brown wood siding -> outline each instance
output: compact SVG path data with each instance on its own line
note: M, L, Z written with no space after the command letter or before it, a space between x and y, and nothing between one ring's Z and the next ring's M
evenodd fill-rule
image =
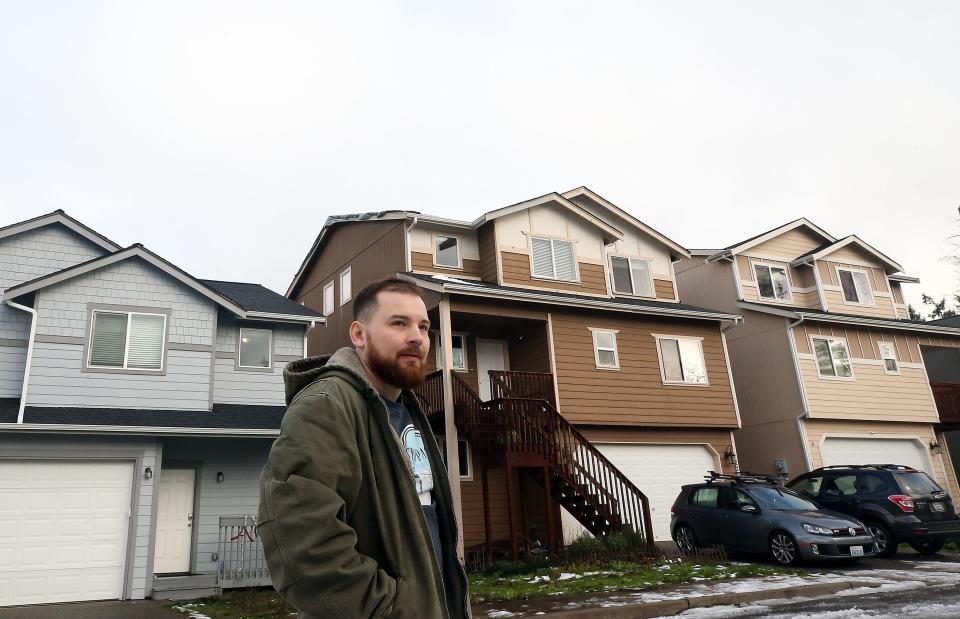
M459 276L480 277L481 271L481 261L468 259L464 258L462 261L463 265L462 269L449 268L433 265L433 255L427 253L411 251L411 266L414 271L423 272L431 272Z
M672 301L676 299L673 282L670 280L658 279L654 279L655 293L657 299L662 300L668 300Z
M735 276L732 264L724 261L706 262L703 257L683 258L675 267L675 273L679 295L682 302L702 307L716 309L727 312L740 314L743 310L738 307Z
M546 544L547 530L544 488L527 475L515 470L514 474L515 492L513 509L514 521L517 532L521 534L521 499L526 506L528 530L526 534ZM473 480L461 480L461 502L462 506L464 547L468 548L485 543L485 535L481 470L479 459L475 458ZM488 470L488 490L490 503L491 537L493 541L509 539L509 518L507 504L506 472L503 467ZM559 511L555 515L555 526L560 530ZM520 493L521 483L520 476L523 476L523 494Z
M553 313L553 334L561 413L574 424L595 424L665 426L734 427L737 423L733 399L718 324L623 317L564 311ZM654 334L702 337L709 386L663 385L656 343ZM592 338L588 327L619 330L617 344L621 370L617 371L596 369Z
M898 282L892 282L891 285L894 302L902 305L906 304L903 296L901 284Z
M489 222L482 225L477 231L479 258L480 256L480 272L482 280L494 284L498 283L498 275L496 251L495 222Z
M578 266L580 277L580 283L567 283L550 280L535 279L531 276L529 255L520 253L501 251L504 285L519 285L564 291L581 292L600 295L607 295L607 291L603 266L579 261Z
M335 298L334 311L327 319L326 326L313 329L308 338L308 355L330 354L342 346L349 345L348 328L352 320L352 300L340 307L340 292L339 274L347 268L351 267L351 297L355 297L362 288L371 282L406 270L404 254L405 232L403 222L398 221L360 222L341 225L333 230L321 251L314 259L301 283L294 292L294 299L320 312L323 310L323 286L334 281Z
M511 339L509 346L510 369L516 371L538 372L547 373L551 372L546 324L531 329L521 343Z

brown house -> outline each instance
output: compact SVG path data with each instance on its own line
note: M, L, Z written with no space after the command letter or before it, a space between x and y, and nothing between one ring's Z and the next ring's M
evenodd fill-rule
M898 463L925 470L954 496L958 496L957 480L943 436L944 431L960 428L960 385L932 387L925 358L955 359L960 342L960 329L936 324L909 322L901 285L920 281L904 274L900 264L854 235L838 239L804 218L720 250L696 250L677 267L678 286L685 299L742 314L744 321L727 334L743 425L736 433L741 466L755 472L797 474L823 466L843 464Z
M629 527L658 540L669 539L670 508L682 484L700 481L707 470L734 470L736 459L732 431L739 426L737 406L727 358L724 333L740 316L686 305L678 295L673 264L691 255L682 247L583 186L563 194L554 193L486 213L471 223L403 211L329 218L295 277L286 296L323 310L329 328L310 332L309 354L328 353L346 344L352 293L373 280L405 271L428 292L428 308L435 328L429 380L419 394L448 450L459 454L450 463L462 519L463 543L468 548L510 539L515 547L536 540L546 545L573 539L586 529L596 535Z

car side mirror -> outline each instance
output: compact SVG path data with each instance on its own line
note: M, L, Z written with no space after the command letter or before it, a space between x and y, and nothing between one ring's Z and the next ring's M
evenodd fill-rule
M740 511L748 513L752 513L754 514L759 513L759 509L755 505L749 504L745 504L740 507Z

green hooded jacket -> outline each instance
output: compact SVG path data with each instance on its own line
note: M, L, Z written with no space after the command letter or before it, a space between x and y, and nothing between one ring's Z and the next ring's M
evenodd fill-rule
M279 438L274 442L260 480L261 494L257 527L274 588L301 612L300 619L389 617L458 618L471 616L466 576L456 554L457 529L445 464L429 425L412 393L405 391L401 397L423 439L433 471L435 499L443 551L441 574L424 514L414 486L407 454L389 423L387 408L366 378L356 351L344 347L331 356L310 358L289 363L284 372L287 407Z

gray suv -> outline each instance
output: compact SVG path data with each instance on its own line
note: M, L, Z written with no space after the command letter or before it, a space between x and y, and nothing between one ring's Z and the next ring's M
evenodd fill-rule
M731 550L767 554L778 563L789 566L801 560L854 560L876 554L874 538L861 522L847 515L823 510L806 498L779 486L774 478L763 476L739 475L733 476L721 475L711 471L705 483L683 486L672 508L671 535L682 552L691 552L703 546L721 545Z

